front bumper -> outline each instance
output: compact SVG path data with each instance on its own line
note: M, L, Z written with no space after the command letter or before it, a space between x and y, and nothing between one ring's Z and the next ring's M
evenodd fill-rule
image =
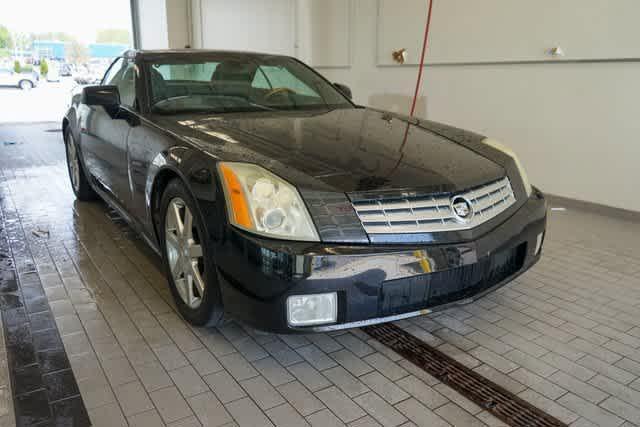
M234 229L230 230L229 237L219 244L216 251L218 273L224 307L234 317L262 330L283 333L324 331L361 326L404 318L431 312L451 305L469 302L507 283L532 266L540 258L540 252L535 253L537 237L544 234L546 223L546 206L542 193L535 192L514 214L492 230L475 240L451 244L427 245L337 245L317 243L287 242L265 239ZM334 324L293 328L287 323L286 300L289 295L338 292L338 321Z

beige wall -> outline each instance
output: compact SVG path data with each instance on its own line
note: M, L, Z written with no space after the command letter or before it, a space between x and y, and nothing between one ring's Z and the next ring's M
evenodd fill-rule
M632 210L640 211L640 198L636 189L640 178L637 164L640 158L640 128L638 96L640 92L640 62L611 60L602 62L587 62L454 65L426 66L424 75L425 79L416 115L473 130L502 140L519 154L533 183L547 192L578 199ZM417 72L417 66L378 65L381 53L377 0L342 0L348 3L346 20L336 20L336 14L342 11L340 2L319 0L296 0L295 11L284 20L281 13L269 14L268 3L281 4L283 0L242 0L245 12L251 16L252 4L260 5L260 19L266 22L289 22L290 16L295 16L295 53L304 61L335 64L330 67L316 67L329 79L351 85L356 102L401 112L408 112ZM589 46L594 45L593 53L605 57L609 51L620 55L638 48L637 42L628 43L627 50L621 51L620 40L607 40L607 34L626 34L607 30L624 24L627 32L634 29L628 26L630 9L619 8L594 28L599 37L586 41L575 35L585 33L585 25L594 24L574 19L570 8L555 9L553 0L543 0L535 4L548 7L547 13L564 13L565 19L554 17L555 26L534 35L540 41L520 43L526 35L505 34L511 41L498 48L487 46L487 57L492 59L504 51L504 59L529 57L516 49L523 47L537 50L529 55L535 60L545 59L545 50L557 42L564 44L570 60L572 51L579 52L580 58L592 58ZM459 25L464 8L444 8L435 3L432 41L440 58L474 57L473 62L484 58L476 52L447 52L447 38L460 37L449 44L463 50L461 39L473 37L473 32ZM417 29L416 10L406 6L415 0L397 0L393 27L383 29L390 34L404 34L414 41L412 54L414 61L422 33ZM198 26L200 19L194 13L194 39L202 41L199 46L221 48L238 45L234 37L244 37L248 30L241 25L227 29L223 37L217 33L215 46ZM510 8L510 13L523 16L508 16L497 5L501 0L488 0L485 19L497 19L495 25L504 25L503 20L528 18L516 8ZM207 26L216 26L216 14L212 6L222 0L194 0L194 11L205 6ZM269 32L264 32L259 42L243 42L247 49L270 47ZM339 30L340 36L319 44L314 38L321 37L323 27L327 32ZM317 13L317 1L334 8L328 13ZM584 7L603 7L598 0L585 0ZM317 52L318 46L334 46L335 52ZM640 15L640 2L625 2ZM599 10L583 11L581 15L599 17ZM559 40L547 35L560 30ZM404 16L413 25L403 26ZM459 28L459 33L449 31L452 27Z

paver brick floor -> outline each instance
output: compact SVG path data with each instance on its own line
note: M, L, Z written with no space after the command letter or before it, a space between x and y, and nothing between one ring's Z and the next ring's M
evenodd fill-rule
M303 336L280 336L257 331L232 321L217 329L191 328L177 315L157 257L103 202L83 203L75 201L68 182L61 136L55 124L0 125L0 203L3 221L19 221L23 240L33 259L91 421L96 426L328 426L332 425L377 426L504 425L490 414L358 330ZM474 303L432 315L396 322L399 326L570 425L640 426L640 223L568 209L551 212L542 262L514 282ZM0 427L15 424L5 348L0 349ZM4 140L17 141L16 145L3 145Z

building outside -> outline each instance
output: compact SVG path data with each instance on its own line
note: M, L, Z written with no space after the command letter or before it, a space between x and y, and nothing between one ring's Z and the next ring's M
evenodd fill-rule
M93 43L88 45L89 53L90 58L113 58L121 54L121 53L129 48L129 46L124 44L98 43Z
M65 55L68 43L60 41L42 40L35 40L32 44L32 57L35 59L46 58L46 59L62 61L67 57Z
M69 42L46 40L37 40L32 42L31 57L36 61L43 58L49 60L64 61L67 55L69 48ZM129 48L129 46L125 44L97 43L88 44L88 54L91 59L110 59L116 57Z

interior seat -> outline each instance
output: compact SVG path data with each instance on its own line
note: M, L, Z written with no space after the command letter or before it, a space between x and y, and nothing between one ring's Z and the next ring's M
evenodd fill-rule
M231 96L236 96L248 99L251 93L252 87L251 85L253 81L257 67L251 63L234 61L220 63L212 74L211 80L211 84L216 94Z
M151 68L150 75L151 82L152 88L152 103L154 104L162 100L169 98L169 92L166 81L162 75L157 69Z

